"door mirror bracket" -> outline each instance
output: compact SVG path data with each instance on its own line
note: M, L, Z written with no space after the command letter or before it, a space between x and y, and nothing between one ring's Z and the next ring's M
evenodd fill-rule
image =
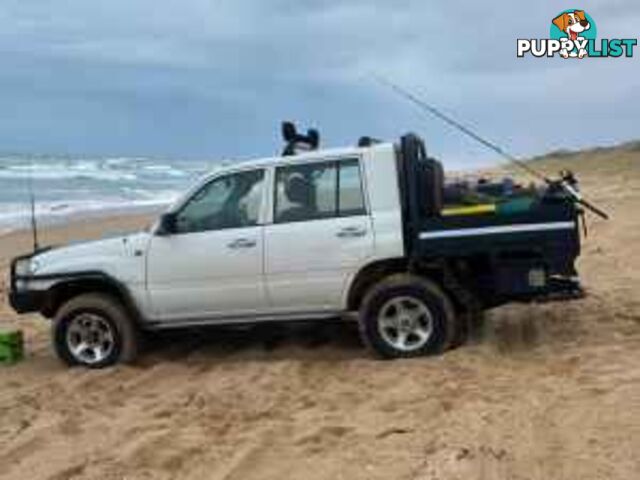
M162 214L159 219L159 223L155 233L159 236L165 236L170 235L176 233L176 214L172 212L168 212Z

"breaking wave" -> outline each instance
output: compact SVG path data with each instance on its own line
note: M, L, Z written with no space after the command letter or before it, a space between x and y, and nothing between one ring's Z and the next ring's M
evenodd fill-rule
M194 181L205 172L216 166L217 162L178 160L173 161L144 158L113 157L107 158L33 157L15 156L0 156L0 234L28 227L30 222L29 187L33 188L36 198L36 216L41 224L60 223L73 217L96 216L110 214L143 212L159 210L169 204Z

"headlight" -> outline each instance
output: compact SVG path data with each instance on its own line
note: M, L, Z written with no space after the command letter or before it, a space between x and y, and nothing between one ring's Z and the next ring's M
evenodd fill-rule
M27 276L32 274L36 272L40 265L37 259L30 258L26 258L17 261L15 265L15 274L18 276Z
M30 266L30 273L33 274L34 274L40 269L41 265L39 260L37 259L31 259Z
M15 264L15 274L18 276L24 276L29 274L30 272L30 264L31 260L27 258L28 259L24 259L18 260Z

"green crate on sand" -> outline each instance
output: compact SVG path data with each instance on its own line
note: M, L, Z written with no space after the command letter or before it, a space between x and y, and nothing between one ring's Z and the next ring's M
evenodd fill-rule
M13 364L18 362L23 359L24 353L24 346L23 335L21 331L14 331L4 332L0 331L0 364Z

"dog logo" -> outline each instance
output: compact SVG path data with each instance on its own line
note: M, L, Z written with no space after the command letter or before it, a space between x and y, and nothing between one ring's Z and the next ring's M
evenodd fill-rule
M565 11L552 20L552 24L565 34L567 38L571 40L575 45L580 44L569 52L565 47L560 51L560 55L564 58L574 57L581 59L588 55L586 48L580 48L586 45L585 37L581 35L592 28L592 22L586 16L585 12L581 10ZM553 28L551 34L553 39L554 33Z
M637 39L632 38L622 39L616 38L612 39L604 38L599 40L599 46L596 42L597 34L596 23L589 13L579 9L569 9L561 12L551 19L549 38L523 39L517 39L517 58L523 58L527 53L537 58L546 57L553 57L557 54L564 59L575 58L579 59L599 57L607 57L616 58L633 56L634 48L637 44Z

